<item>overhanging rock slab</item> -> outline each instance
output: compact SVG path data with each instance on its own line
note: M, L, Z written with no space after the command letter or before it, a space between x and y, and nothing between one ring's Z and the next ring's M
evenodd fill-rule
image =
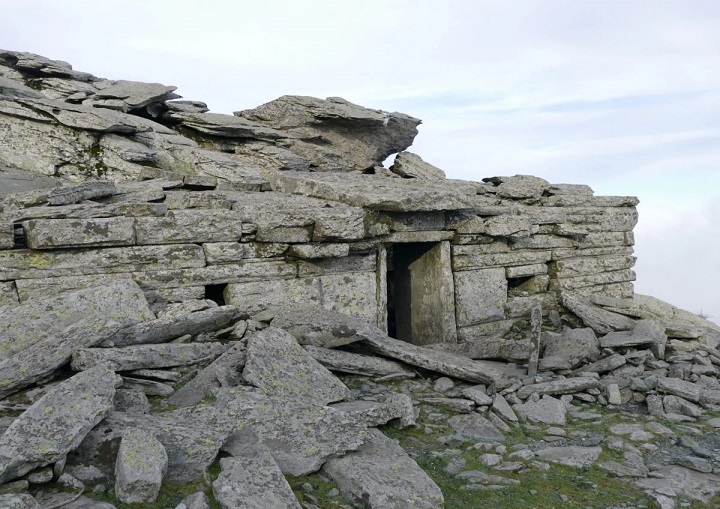
M71 367L75 370L84 370L103 363L108 363L117 371L128 371L142 369L153 369L188 365L213 360L225 352L229 347L219 343L203 343L145 345L138 345L119 348L80 348L73 353Z

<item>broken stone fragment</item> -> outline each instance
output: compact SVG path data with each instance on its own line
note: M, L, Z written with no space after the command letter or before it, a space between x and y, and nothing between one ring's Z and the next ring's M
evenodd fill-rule
M563 292L562 297L563 305L571 311L583 321L585 325L593 329L597 334L602 335L617 331L632 330L635 325L635 321L623 315L606 310L592 304L588 299L581 296Z
M444 505L444 498L440 489L406 452L393 440L386 437L379 430L372 430L371 438L355 452L349 453L342 457L329 459L323 467L323 472L337 483L340 490L346 497L368 509L442 509Z
M73 353L71 366L73 370L78 371L87 369L102 363L110 363L116 371L127 371L151 368L162 368L189 365L205 361L211 361L226 351L230 347L219 343L199 343L147 345L138 345L119 348L80 348Z
M402 151L396 156L393 164L390 168L390 171L404 178L415 178L421 180L444 180L446 177L444 171L426 162L419 156L413 153L406 151Z
M364 339L372 333L369 323L361 318L322 308L318 306L298 305L285 305L274 308L270 311L274 314L272 325L287 331L302 345L311 345L319 347L333 348Z
M477 440L487 442L501 442L505 441L505 437L493 423L478 413L470 413L463 415L457 415L448 419L448 425L456 432L466 439L471 440Z
M565 426L566 422L567 406L563 401L549 396L544 396L536 401L529 401L525 403L513 405L513 409L522 420L551 425Z
M235 342L228 350L215 360L169 398L168 403L175 406L182 407L194 405L211 394L214 389L222 387L231 387L239 384L242 377L241 373L246 361L246 348L244 342Z
M664 359L665 355L665 346L668 339L665 333L665 326L654 320L638 320L631 331L611 332L600 338L599 343L602 348L609 348L628 347L649 344L650 349L657 359Z
M350 392L340 380L318 362L298 344L292 336L283 330L275 327L269 327L250 337L247 346L247 358L243 372L243 378L269 395L308 403L321 405L350 398Z
M594 332L591 328L576 329L565 328L560 336L552 336L545 347L544 353L539 366L541 370L568 369L572 369L587 361L594 362L600 355L600 351L598 347L598 340Z
M367 439L367 429L350 415L332 408L280 398L269 398L256 388L238 387L216 392L217 400L215 404L231 427L238 431L249 426L271 450L272 454L283 473L298 476L317 471L328 458L356 449ZM223 449L233 454L232 436L223 444Z
M214 308L189 313L179 317L174 316L164 317L123 328L108 337L100 345L106 347L119 347L137 344L163 343L186 334L193 335L203 332L211 332L226 327L234 321L244 316L235 306L221 306Z
M345 351L306 345L305 350L316 360L331 371L368 376L380 377L393 376L408 378L414 377L415 373L399 363L379 357L359 354Z
M112 403L115 392L116 377L109 365L102 365L78 374L51 389L39 400L14 421L0 438L0 484L19 477L36 468L54 463L62 459L82 442L88 432L112 410Z
M68 292L60 296L34 300L18 306L0 307L0 398L30 384L51 373L70 359L74 350L94 345L124 326L135 324L153 317L141 289L132 281L122 281L104 286Z
M43 509L35 499L34 497L28 494L0 494L0 506L4 509Z
M247 430L234 436L235 447L231 458L224 458L220 459L221 471L217 479L212 484L214 497L224 509L248 508L259 509L302 509L283 474L267 448L252 431Z
M164 447L153 435L140 429L130 429L124 431L119 447L115 467L115 491L119 500L124 503L151 503L155 502L161 487L163 477L166 473L168 462L168 457Z
M49 205L64 205L81 202L81 201L111 196L118 192L114 182L108 181L96 180L73 185L69 185L55 188L47 193Z

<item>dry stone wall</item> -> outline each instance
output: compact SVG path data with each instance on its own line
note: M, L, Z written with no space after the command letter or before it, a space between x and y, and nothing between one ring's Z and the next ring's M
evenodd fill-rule
M176 100L175 88L157 84L104 80L37 55L4 51L0 53L0 248L0 305L15 304L73 289L131 279L140 285L157 313L176 303L212 298L254 313L285 302L306 302L364 317L387 331L396 315L424 316L426 323L443 324L430 336L416 342L455 342L506 333L515 321L529 318L530 308L540 304L545 312L562 310L562 292L625 298L633 296L633 228L637 221L636 198L595 196L588 186L549 183L535 176L493 177L477 183L445 179L442 171L406 150L412 143L420 121L408 115L364 108L344 100L286 96L256 108L228 115L210 113L202 102ZM449 256L420 268L413 260L436 244ZM400 151L392 168L382 168L383 159ZM404 271L413 282L392 275ZM442 277L443 285L428 282Z

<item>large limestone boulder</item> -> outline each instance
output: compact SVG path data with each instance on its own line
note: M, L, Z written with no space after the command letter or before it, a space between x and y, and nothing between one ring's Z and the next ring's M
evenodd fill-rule
M413 143L420 120L401 113L390 113L366 108L337 97L329 98L325 100L301 96L284 96L251 110L235 112L237 116L285 133L287 137L283 142L291 151L309 161L312 168L317 171L364 171L379 165L391 154L405 150Z
M21 476L36 468L51 464L61 460L81 443L89 431L112 410L112 403L115 392L116 376L110 367L106 365L96 367L76 375L51 390L14 421L0 438L0 484Z

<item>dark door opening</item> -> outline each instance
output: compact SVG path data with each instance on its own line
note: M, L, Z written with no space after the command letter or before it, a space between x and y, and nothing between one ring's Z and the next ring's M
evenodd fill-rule
M399 243L387 247L388 334L392 337L418 345L452 341L456 340L454 301L454 287L450 265L450 248L447 242L430 242L426 243Z

